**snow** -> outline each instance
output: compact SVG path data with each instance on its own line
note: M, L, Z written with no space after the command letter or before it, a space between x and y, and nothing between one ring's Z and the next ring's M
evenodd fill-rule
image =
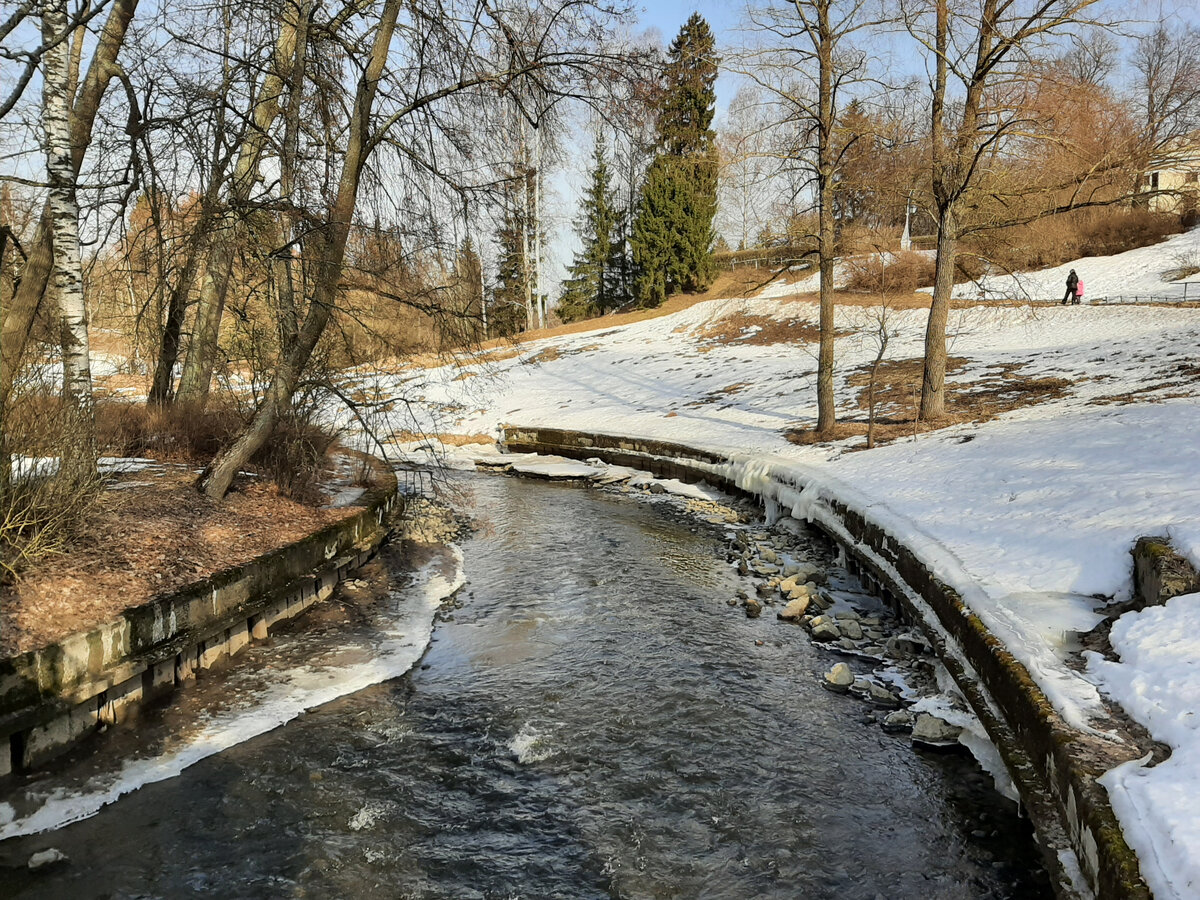
M583 479L603 474L603 468L558 457L537 457L530 461L519 460L513 463L512 467L514 471L522 474L531 475L554 479Z
M470 361L375 379L381 395L419 400L429 420L418 424L423 432L496 433L502 424L551 427L672 441L719 454L730 461L722 473L763 496L775 515L822 518L835 497L901 538L1004 641L1071 726L1103 734L1101 690L1114 697L1175 751L1169 761L1152 768L1124 767L1106 777L1119 817L1137 846L1147 879L1193 896L1200 836L1181 804L1200 784L1200 739L1179 718L1197 707L1186 651L1157 663L1148 638L1116 662L1082 671L1066 661L1078 653L1077 636L1100 621L1105 605L1131 596L1131 548L1140 535L1167 535L1182 554L1200 565L1200 310L1175 304L1102 303L1075 307L986 304L950 312L948 387L963 390L981 420L905 437L864 453L861 436L823 446L796 446L784 439L788 429L815 423L815 344L728 340L727 316L747 316L816 323L816 304L797 295L816 287L809 281L772 287L758 297L708 300L668 316L523 344L512 358L475 364ZM1074 267L1087 284L1087 300L1183 290L1162 278L1200 248L1200 229L1119 256L1078 260L1050 270L989 282L993 296L1022 289L1037 299L1060 299L1067 270ZM838 306L835 387L839 418L863 418L858 385L849 382L876 354L877 313L867 307ZM887 361L919 360L923 350L926 310L892 309ZM1149 715L1144 684L1183 704L1175 718ZM1021 387L1024 378L1038 401L1005 411L1003 396ZM1200 634L1200 622L1179 620L1179 634ZM1179 618L1187 604L1174 601L1166 609ZM480 460L490 455L477 446L465 452ZM1113 635L1133 629L1123 618Z
M978 284L962 284L955 287L954 296L967 298L1061 300L1065 294L1067 274L1074 269L1085 284L1084 303L1095 303L1131 300L1136 297L1155 297L1161 302L1200 300L1200 273L1177 280L1173 277L1183 265L1200 265L1200 228L1167 238L1162 243L1110 256L1088 257L1036 272L1007 275L985 276Z
M1103 778L1129 842L1140 858L1143 872L1157 900L1193 898L1200 894L1200 820L1194 805L1200 789L1200 593L1174 597L1162 606L1127 614L1115 623L1109 639L1122 662L1116 664L1094 653L1088 653L1089 669L1115 700L1172 751L1169 759L1151 768L1136 760L1110 771Z

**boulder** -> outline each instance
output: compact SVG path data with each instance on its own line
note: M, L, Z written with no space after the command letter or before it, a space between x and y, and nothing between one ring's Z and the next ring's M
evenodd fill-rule
M745 613L748 618L757 618L761 615L762 605L757 599L751 598L745 601Z
M892 691L882 685L873 682L868 685L867 699L876 706L883 708L897 709L900 705L900 700Z
M844 619L838 618L838 626L843 636L855 641L863 639L863 631L856 619Z
M68 861L67 855L57 848L50 848L32 854L29 858L27 864L29 870L36 871L45 867L65 863Z
M932 652L930 644L924 637L918 633L910 631L900 634L889 640L889 647L894 640L897 649L902 653L909 655L924 655Z
M782 594L787 595L797 587L797 583L795 578L789 575L788 574L779 584L779 588Z
M855 676L846 663L836 663L824 677L824 685L827 689L839 693L847 693L855 681Z
M914 720L912 713L907 710L898 710L887 715L881 724L882 729L888 733L908 733L913 730Z
M807 598L795 599L788 602L782 611L778 612L778 618L782 620L793 621L800 619L806 613L809 602Z
M814 640L819 641L832 641L837 640L841 637L841 633L836 623L832 619L827 616L822 615L814 618L811 623L811 635Z
M914 744L934 749L944 749L957 746L962 727L953 725L938 717L928 713L920 713L916 718L912 733L912 740Z

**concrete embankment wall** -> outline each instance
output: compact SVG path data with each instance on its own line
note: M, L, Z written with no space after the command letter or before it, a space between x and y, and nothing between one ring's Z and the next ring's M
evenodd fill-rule
M124 612L120 618L49 646L0 660L0 776L31 770L95 733L101 726L119 724L143 701L160 696L247 647L251 641L265 639L273 625L294 616L331 594L336 584L371 557L387 532L386 522L397 502L396 479L390 472L380 472L376 486L365 492L353 514L299 541Z
M1129 732L1117 718L1098 726L1120 737L1114 740L1080 732L1067 725L1021 663L964 603L956 590L942 580L898 536L827 492L808 508L810 519L845 549L851 568L891 601L899 603L913 619L923 623L938 652L1002 754L1054 867L1059 847L1072 849L1087 882L1100 900L1148 900L1150 893L1139 873L1137 858L1125 841L1105 790L1096 779L1114 765L1146 755L1145 739ZM509 451L560 455L580 459L595 458L690 482L702 480L739 492L738 467L723 455L667 442L545 428L505 427L504 442ZM769 503L782 496L793 497L807 486L794 474L753 487Z

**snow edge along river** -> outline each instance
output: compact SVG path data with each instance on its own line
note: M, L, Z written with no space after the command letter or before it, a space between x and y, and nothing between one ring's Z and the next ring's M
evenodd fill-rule
M1030 641L1017 642L1015 648L989 628L997 617L980 615L974 604L986 605L987 594L944 548L908 520L821 471L792 460L606 434L524 426L502 426L502 443L508 451L552 453L649 470L663 476L705 479L756 495L769 507L821 526L884 585L908 601L969 679L979 679L973 690L977 712L1000 723L1008 736L992 736L1002 744L1024 759L1025 784L1038 783L1056 822L1038 824L1049 844L1059 855L1064 875L1086 873L1086 885L1073 878L1082 896L1150 897L1149 881L1159 897L1180 896L1170 888L1179 874L1160 869L1155 858L1139 860L1124 839L1123 828L1138 825L1118 820L1108 793L1096 779L1117 765L1144 756L1144 747L1107 714L1096 686ZM1078 617L1088 630L1101 617ZM1055 832L1071 847L1066 853Z

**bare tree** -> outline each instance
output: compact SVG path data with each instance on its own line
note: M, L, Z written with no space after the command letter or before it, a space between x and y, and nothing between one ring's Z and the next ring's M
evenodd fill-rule
M870 14L866 0L792 0L749 9L750 28L764 37L762 48L744 55L744 71L775 96L786 111L786 121L799 132L795 152L809 170L816 195L818 264L820 275L820 341L817 378L818 434L831 435L836 423L834 400L834 263L836 255L835 189L841 158L852 142L846 142L839 148L834 136L845 91L869 78L867 53L852 44L859 33L880 27L884 21Z
M256 96L232 175L224 211L215 222L209 239L195 323L176 398L177 402L199 407L206 403L211 382L221 323L232 272L236 245L244 230L239 227L260 177L260 167L272 127L281 110L283 99L291 82L292 68L306 48L308 6L286 3L284 9L273 54Z
M934 290L927 327L920 418L933 421L945 415L946 332L949 304L953 290L956 256L966 214L981 180L999 160L1004 141L1030 129L1023 105L1011 101L1024 76L1023 64L1044 39L1080 25L1086 12L1098 0L980 0L978 6L952 8L949 0L913 0L903 7L908 29L928 54L931 71L930 136L931 201L937 224L937 250ZM962 95L951 92L952 80Z
M1142 187L1158 188L1158 184L1144 185L1145 173L1152 169L1167 168L1182 158L1194 156L1194 134L1200 126L1200 30L1188 25L1172 27L1161 21L1155 29L1136 41L1132 62L1137 75L1135 103L1143 118L1145 151L1141 156L1142 163L1135 172L1135 190Z

